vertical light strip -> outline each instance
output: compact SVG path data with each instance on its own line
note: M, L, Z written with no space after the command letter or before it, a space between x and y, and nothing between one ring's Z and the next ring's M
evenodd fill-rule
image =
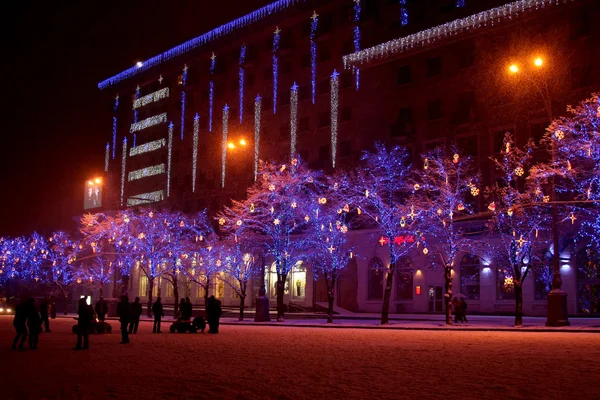
M400 14L401 24L402 26L406 26L408 23L409 22L408 17L408 11L406 7L406 0L400 0Z
M239 65L239 121L241 125L243 118L244 96L244 85L245 75L244 66L246 54L246 45L242 45L240 52Z
M184 66L182 76L182 81L181 104L181 140L185 139L184 138L185 113L186 100L186 96L185 87L187 82L188 68L186 64L184 64Z
M272 55L273 61L273 113L276 114L277 108L278 83L279 58L278 55L280 40L281 31L278 26L274 32L273 45L273 57Z
M290 160L295 158L296 153L297 131L298 92L298 86L295 82L291 88L290 97Z
M258 173L259 155L260 130L261 126L261 98L258 94L255 100L254 120L255 124L254 128L255 132L254 141L254 179L256 182Z
M112 150L112 159L114 160L116 156L117 133L117 117L115 116L113 116L112 143L113 143Z
M136 143L137 135L135 132L133 135L133 142L132 147L136 147Z
M105 172L108 172L109 167L110 151L110 143L107 143L106 145L105 158Z
M228 133L229 111L229 106L226 104L223 110L222 131L222 188L224 188L225 184L226 165L227 139Z
M330 79L331 87L331 113L331 143L332 165L334 169L336 165L337 146L338 136L338 117L339 95L339 74L335 69Z
M216 66L216 56L213 51L211 58L210 67L210 72L209 95L209 132L212 132L213 122L213 115L214 93L214 82L213 78Z
M168 136L168 149L167 172L167 178L166 187L167 197L171 196L170 195L170 188L171 168L172 162L173 140L173 135L174 125L171 121L169 125Z
M135 93L135 99L136 101L139 97L140 95L140 89L139 85L137 85ZM134 123L137 123L138 121L138 110L136 107L134 110Z
M357 52L361 50L360 39L361 39L360 28L358 24L360 20L361 12L361 0L354 0L353 15L353 20L355 24L353 29L354 35L354 52ZM358 68L354 69L355 77L355 87L357 91L359 89L360 81L360 73Z
M457 0L456 2L456 6L457 8L461 8L465 6L465 0Z
M318 24L318 14L314 10L311 20L310 40L311 60L311 73L312 95L312 104L315 104L316 92L316 75L317 53L316 36Z
M122 157L122 161L121 182L121 206L124 206L125 182L126 171L127 141L126 136L123 140Z
M194 118L193 142L193 148L192 171L192 192L195 192L196 182L197 167L198 149L199 124L199 116L197 112Z

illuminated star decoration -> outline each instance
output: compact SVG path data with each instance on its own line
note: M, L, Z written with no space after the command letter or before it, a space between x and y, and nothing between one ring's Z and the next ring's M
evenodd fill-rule
M524 244L527 243L527 240L524 239L522 235L521 235L519 239L519 240L515 241L519 244L519 247L523 247Z
M336 165L337 148L338 134L338 117L339 95L339 74L335 69L331 76L330 81L331 91L330 89L331 102L330 106L331 128L331 145L332 165L334 169Z
M293 159L296 153L297 127L298 98L298 86L295 82L291 88L290 97L290 157Z
M161 76L163 75L161 73L159 76L158 82L159 80L159 84L162 84L162 81L165 79Z
M316 92L316 76L317 54L316 35L318 24L318 15L315 10L311 18L310 42L311 58L311 74L312 96L312 104L315 104Z

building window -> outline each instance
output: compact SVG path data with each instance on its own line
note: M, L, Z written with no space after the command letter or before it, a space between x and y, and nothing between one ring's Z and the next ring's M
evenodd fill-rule
M368 267L368 300L381 300L383 297L383 283L385 268L383 263L381 259L377 257L373 257L369 262Z
M396 137L405 136L413 133L412 110L410 106L408 107L404 107L399 109L395 120L391 127L391 136Z
M342 74L341 75L340 86L343 88L347 88L352 87L354 78L352 74L348 73L344 73Z
M458 108L453 118L455 123L464 123L468 122L474 118L475 105L476 101L474 92L468 91L470 92L464 92L459 95Z
M196 298L204 298L206 293L205 288L201 285L197 283L194 283L195 287L195 290ZM206 282L205 278L204 276L203 282Z
M148 293L148 289L149 281L147 276L146 275L142 275L140 276L139 287L139 292L140 296L147 297ZM153 297L159 296L158 295L158 284L159 280L155 278L152 293Z
M289 105L290 101L290 97L291 95L289 91L280 91L279 94L279 102L280 106L285 106Z
M264 69L263 78L265 81L269 81L272 80L273 76L273 71L272 67L268 67Z
M431 58L427 60L427 77L431 77L442 74L442 61L441 57L437 57Z
M343 122L350 121L352 118L352 108L350 107L343 107L341 111L341 121Z
M298 94L299 101L306 100L310 97L310 89L309 85L303 85L299 87Z
M460 261L460 291L467 299L476 300L480 300L480 262L479 257L471 254L465 254Z
M456 139L456 143L458 147L464 155L469 156L477 160L478 154L478 135L470 135L468 136L462 136Z
M306 267L304 263L298 262L291 271L290 278L292 293L292 298L305 298L306 294Z
M318 56L318 61L321 62L325 62L330 60L331 58L331 56L329 48L325 46L321 46L319 49Z
M409 257L404 257L396 263L396 296L397 300L413 300L413 282L414 270L412 262Z
M290 61L283 61L281 64L281 73L283 74L287 74L291 72L292 70L292 66Z
M474 62L474 56L475 48L473 47L469 47L460 50L459 53L458 58L459 56L458 62L460 70L461 69L467 68L472 66Z
M502 151L504 150L505 146L504 142L505 136L507 133L511 134L514 139L514 130L512 129L502 129L504 130L499 130L494 133L493 140L493 152L494 154L498 154Z
M318 124L319 128L321 128L329 126L331 121L330 120L330 114L327 110L326 112L320 112L318 118Z
M399 67L397 73L397 84L399 85L403 85L411 82L412 78L411 67L409 63L408 65L404 65Z
M514 283L514 277L513 272L508 262L500 259L496 268L496 296L497 300L515 300Z
M225 288L225 283L224 281L225 277L225 273L223 272L219 272L217 276L214 277L215 283L214 282L215 288L214 296L217 298L224 298Z
M578 313L585 314L596 314L600 313L600 255L595 249L587 248L578 252L577 257L577 307Z
M551 289L553 273L552 268L552 256L548 250L546 258L540 262L537 262L533 270L534 275L535 279L534 286L535 284L535 300L547 300L548 293Z
M329 14L320 15L317 29L318 35L323 34L331 31L333 27L333 16L331 13L327 13Z
M301 55L301 62L300 64L301 68L308 68L311 64L311 57L309 53L308 53Z
M310 130L309 125L309 117L301 117L299 121L299 132L305 132Z
M428 112L428 118L429 120L433 120L442 118L442 103L441 99L435 99L437 100L433 100L429 101L427 106Z
M174 287L172 283L167 281L167 297L174 297Z
M329 93L330 87L330 79L324 79L319 82L319 94L325 94Z
M340 152L340 157L346 157L351 155L352 153L352 142L350 141L344 141L339 144Z

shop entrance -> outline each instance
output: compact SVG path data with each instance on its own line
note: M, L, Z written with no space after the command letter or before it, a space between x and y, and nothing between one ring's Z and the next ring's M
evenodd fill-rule
M428 295L429 293L429 312L443 312L443 286L429 286Z

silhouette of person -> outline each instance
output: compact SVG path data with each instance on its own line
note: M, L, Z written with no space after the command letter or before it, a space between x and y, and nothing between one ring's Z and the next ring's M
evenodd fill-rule
M19 351L24 351L24 343L28 335L26 323L27 319L27 305L23 299L15 308L15 315L13 321L13 325L16 331L16 335L13 341L12 347L13 351L17 349L17 343Z
M99 299L95 306L95 311L98 317L99 321L104 322L105 320L106 315L108 312L108 305L107 303L101 295Z
M51 332L50 328L49 319L49 301L47 297L44 297L44 298L40 304L40 314L41 320L44 324L45 332Z
M29 297L27 305L27 324L29 331L29 339L28 343L31 350L37 350L38 341L41 330L41 325L42 321L33 297Z
M462 322L468 323L468 321L466 317L467 304L464 298L462 298L460 302L461 316Z
M161 302L161 297L157 297L156 301L152 306L152 311L154 316L153 333L162 333L160 329L161 323L161 318L164 317L164 311L163 306Z
M186 315L185 308L186 310L185 299L183 298L181 298L179 306L179 311L178 309L180 319L184 320L186 319L185 316Z
M128 334L136 334L138 329L141 313L142 315L142 306L140 303L140 298L136 297L134 302L131 305L131 319L129 325L129 329Z
M85 298L80 298L78 304L77 343L73 350L87 350L89 347L89 332L91 323L93 316L93 311L87 303ZM83 347L82 344L82 339L83 341Z
M131 308L129 304L128 297L124 295L121 298L121 300L117 306L117 314L119 318L120 323L121 333L122 339L120 343L125 344L129 343L128 329L128 325L131 319Z
M193 312L193 307L189 297L186 297L185 301L186 309L185 307L186 313L186 319L191 320Z
M221 302L214 297L214 295L209 297L207 304L207 320L209 327L209 332L214 334L218 333L219 323L219 319L221 315L222 311L221 306Z

